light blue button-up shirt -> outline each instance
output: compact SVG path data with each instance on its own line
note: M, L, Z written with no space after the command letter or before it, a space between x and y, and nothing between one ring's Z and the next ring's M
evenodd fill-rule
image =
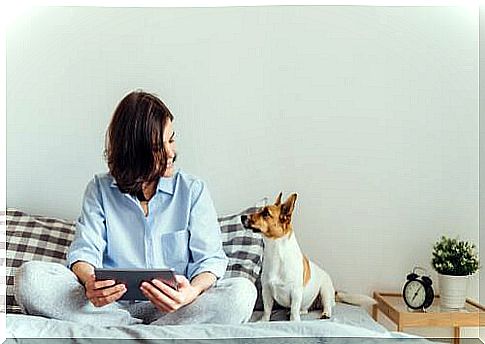
M211 272L218 278L222 277L226 269L228 260L222 248L220 229L215 209L206 184L198 178L177 170L171 178L160 178L155 195L150 199L148 216L146 216L137 198L121 192L112 176L108 173L96 175L88 184L85 192L81 214L76 223L75 237L67 253L67 262L68 268L77 261L85 261L99 268L173 268L177 274L185 275L189 280L198 274L207 271Z

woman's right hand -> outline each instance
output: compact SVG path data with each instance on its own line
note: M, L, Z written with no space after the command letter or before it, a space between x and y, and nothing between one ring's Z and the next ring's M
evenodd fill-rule
M127 290L124 284L114 284L117 283L113 280L96 281L94 274L91 274L85 283L86 297L92 302L95 307L101 307L116 301L122 297Z

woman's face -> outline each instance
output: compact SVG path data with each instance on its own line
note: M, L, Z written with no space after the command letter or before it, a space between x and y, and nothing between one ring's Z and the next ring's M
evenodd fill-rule
M165 172L163 177L172 177L174 172L175 167L174 166L174 162L176 155L175 137L175 133L173 129L173 125L171 120L168 120L165 126L163 136L164 140L163 144L167 155L167 163Z

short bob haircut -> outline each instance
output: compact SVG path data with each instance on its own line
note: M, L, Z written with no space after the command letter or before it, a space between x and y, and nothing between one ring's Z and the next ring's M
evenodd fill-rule
M116 108L106 133L104 154L110 173L114 178L120 191L135 196L142 194L142 183L157 181L165 173L167 162L167 155L163 144L164 140L163 134L166 123L173 120L173 116L164 103L155 95L142 91L133 91L124 97Z

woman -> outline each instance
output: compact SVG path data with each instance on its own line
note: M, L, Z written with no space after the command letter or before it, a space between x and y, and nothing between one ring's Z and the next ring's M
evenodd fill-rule
M256 297L255 287L249 280L242 278L222 279L228 263L222 247L217 217L208 189L203 181L176 168L175 135L173 128L173 116L161 100L150 93L135 91L124 97L116 109L107 132L105 154L110 172L96 175L86 187L81 214L76 223L76 233L67 255L67 267L55 263L27 262L19 269L16 276L15 297L26 313L54 318L108 326L140 323L165 324L204 323L241 323L249 320ZM160 281L154 280L154 286L144 282L140 288L149 301L132 302L119 300L126 291L125 287L112 281L95 281L94 268L159 268L172 267L177 273L178 290L174 290Z

